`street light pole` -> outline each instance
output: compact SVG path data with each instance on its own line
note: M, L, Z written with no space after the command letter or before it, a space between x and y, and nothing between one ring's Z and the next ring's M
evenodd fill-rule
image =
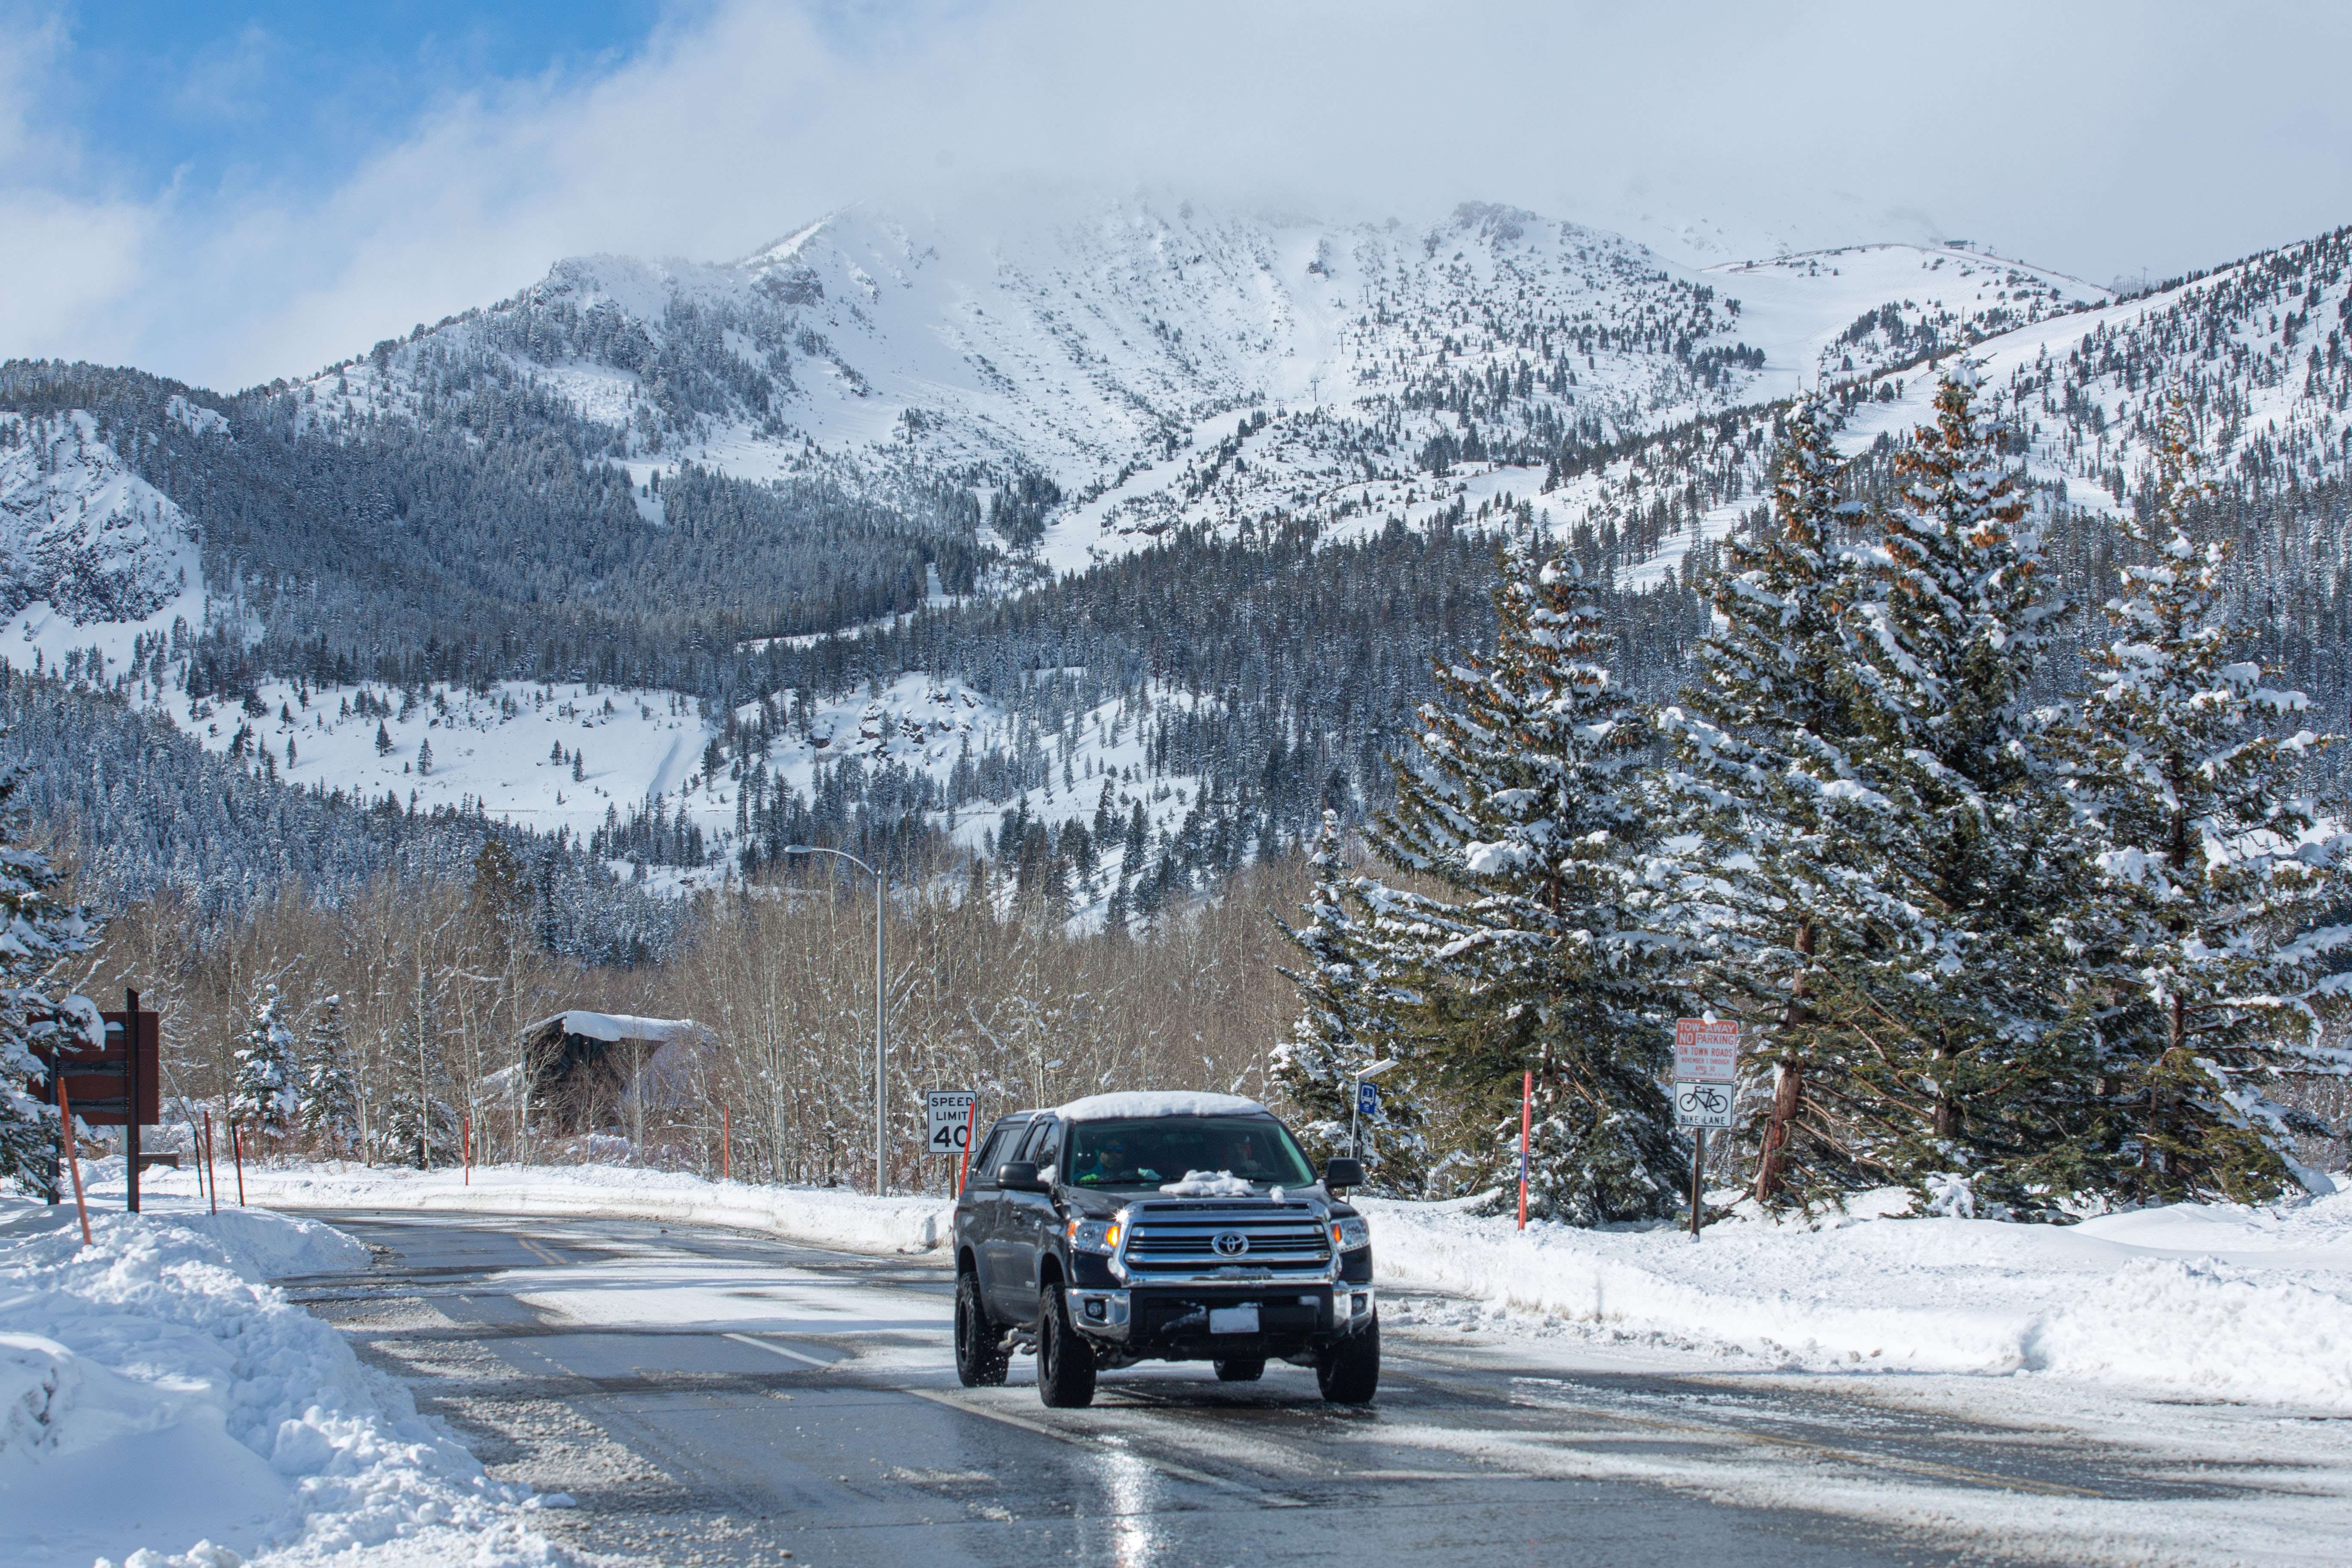
M877 1018L875 1042L874 1147L877 1196L885 1194L887 1188L886 1138L887 957L884 914L887 902L887 880L882 870L841 849L804 845L789 845L783 849L786 854L828 854L843 858L877 879L876 952Z

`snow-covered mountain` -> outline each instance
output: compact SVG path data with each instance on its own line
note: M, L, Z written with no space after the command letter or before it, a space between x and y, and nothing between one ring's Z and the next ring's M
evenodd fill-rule
M2352 468L2347 234L2336 233L2128 300L1962 244L1865 246L1697 268L1577 225L1474 204L1433 225L1328 225L1128 199L1033 222L837 213L731 265L573 258L518 297L417 331L306 380L224 399L84 367L19 367L21 412L0 413L0 659L92 673L221 750L321 795L483 810L659 868L910 814L974 847L1109 827L1205 876L1338 801L1373 801L1435 652L1475 642L1480 549L1451 525L1541 519L1622 589L1629 679L1671 684L1689 633L1670 584L1762 504L1780 397L1820 387L1837 403L1846 451L1865 454L1925 418L1937 372L1962 350L1982 363L2047 503L2112 513L2143 484L2156 399L2179 389L2238 506L2286 506ZM2257 534L2265 591L2332 582L2346 561L2340 505ZM2294 675L2338 707L2352 682L2318 668ZM1306 581L1344 544L1339 584Z
M1543 463L1563 448L1598 448L2105 300L2105 292L2061 275L1952 247L1875 246L1703 271L1675 265L1622 237L1513 209L1469 203L1431 226L1308 224L1129 199L1075 216L1018 225L906 220L856 208L834 215L730 266L598 257L562 261L532 289L326 371L301 386L311 420L347 430L420 405L420 388L488 363L562 395L613 435L651 510L655 471L688 460L753 479L847 464L865 475L957 476L988 494L999 531L1021 544L1041 521L1045 563L1076 567L1192 523L1233 527L1300 510L1380 517L1429 499L1429 455ZM993 498L1030 472L1054 483L1050 516L997 511Z
M33 644L51 656L82 645L85 627L110 633L167 615L199 575L195 533L179 507L131 471L85 410L45 416L0 411L0 617L8 617L12 655Z

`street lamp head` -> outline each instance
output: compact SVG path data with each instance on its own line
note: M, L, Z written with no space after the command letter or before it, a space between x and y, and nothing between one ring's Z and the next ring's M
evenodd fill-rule
M799 844L784 846L782 852L789 855L799 855L815 852L812 847Z
M1354 1076L1360 1079L1370 1079L1387 1072L1399 1065L1399 1060L1392 1058L1389 1060L1372 1063L1359 1070Z

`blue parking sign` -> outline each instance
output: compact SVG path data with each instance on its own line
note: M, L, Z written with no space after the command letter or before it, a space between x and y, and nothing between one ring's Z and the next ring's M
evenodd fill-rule
M1376 1116L1380 1110L1380 1088L1375 1082L1359 1080L1357 1109L1360 1116Z

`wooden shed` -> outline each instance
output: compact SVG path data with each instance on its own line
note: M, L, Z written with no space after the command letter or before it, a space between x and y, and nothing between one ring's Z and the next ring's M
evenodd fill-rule
M543 1129L568 1135L595 1131L621 1121L627 1101L656 1057L667 1047L688 1043L703 1036L702 1026L691 1020L667 1020L573 1009L535 1022L523 1029L522 1057L530 1077L529 1098L532 1121Z

